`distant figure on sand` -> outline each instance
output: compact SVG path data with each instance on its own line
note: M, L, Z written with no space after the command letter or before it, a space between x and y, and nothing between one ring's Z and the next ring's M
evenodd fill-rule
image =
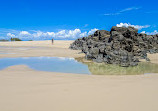
M54 41L52 38L52 45Z

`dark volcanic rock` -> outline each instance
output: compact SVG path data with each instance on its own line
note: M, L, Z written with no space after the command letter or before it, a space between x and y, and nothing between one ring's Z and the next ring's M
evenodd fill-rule
M86 54L86 59L89 59L99 63L104 62L110 64L118 64L123 67L134 66L136 66L138 63L140 58L149 61L149 60L147 57L147 53L158 53L158 35L149 35L138 33L138 30L132 27L127 27L129 28L123 27L119 27L113 26L110 32L105 30L99 30L97 31L92 35L78 39L71 44L70 48L76 50L82 50L82 52Z

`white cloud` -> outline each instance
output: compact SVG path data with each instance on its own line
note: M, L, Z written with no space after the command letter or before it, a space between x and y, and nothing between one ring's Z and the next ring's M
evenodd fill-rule
M118 27L129 27L129 26L139 29L137 30L141 30L141 29L150 27L150 25L143 25L145 26L137 25L132 25L129 23L122 23L115 25Z
M130 8L126 8L121 10L114 13L109 13L103 14L106 16L115 15L119 15L126 12L134 10L137 10L141 8L142 7L128 7Z
M80 37L84 37L88 36L87 32L84 32L80 34Z
M118 12L120 12L120 13L129 11L133 10L137 10L141 8L142 7L128 7L130 8L126 8Z
M141 33L145 34L147 32L143 31Z
M94 32L98 30L99 29L93 28L95 29L91 29L88 33L88 35L92 35Z
M156 30L153 32L148 32L144 31L140 32L148 35L153 35L158 34L158 31Z
M7 36L10 37L15 37L15 35L11 33L7 33Z
M108 13L104 14L105 16L116 15L120 15L122 13Z
M76 29L74 30L69 30L66 34L65 32L65 37L68 38L76 38L80 37L80 34L82 34L80 29Z
M86 32L81 32L81 30L80 29L68 30L61 30L57 32L50 32L36 31L30 32L32 31L20 31L17 33L8 33L7 36L10 37L15 37L25 40L23 39L28 40L32 40L30 39L37 40L42 40L54 38L55 39L74 39L87 36L92 34L97 30L99 29L94 28L87 32L85 31Z
M31 34L27 31L22 31L21 30L20 35L29 35Z
M39 37L45 35L42 31L38 31L36 32L30 35L32 35L32 37Z
M56 34L53 32L48 32L46 33L50 36L54 36Z

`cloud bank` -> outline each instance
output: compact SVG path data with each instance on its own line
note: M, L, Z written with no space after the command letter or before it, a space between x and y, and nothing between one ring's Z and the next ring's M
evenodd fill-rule
M149 35L153 35L158 34L158 31L156 29L155 31L151 32L142 31L141 33L143 33Z
M129 27L129 26L139 29L137 30L141 30L141 29L150 27L150 25L143 25L145 26L137 25L132 25L129 23L122 23L115 25L118 27Z
M7 33L7 36L11 37L15 37L15 35L11 33Z
M81 30L80 29L68 30L63 30L56 32L51 32L35 31L20 31L17 33L7 33L7 37L12 38L10 37L15 37L19 38L23 40L46 40L54 38L55 39L69 39L67 40L76 39L82 37L84 37L92 34L99 29L93 28L95 29L91 29L90 31L81 32Z
M49 40L53 38L53 39L60 40L74 40L78 38L85 37L92 34L99 29L95 28L93 29L92 29L88 31L81 31L81 29L67 30L61 30L57 32L43 31L38 31L32 30L26 31L12 30L8 29L10 30L3 30L3 31L1 30L0 34L1 34L0 38L3 39L10 39L11 37L14 38L18 38L22 40ZM146 28L148 28L151 26L149 25L133 25L129 23L120 23L115 25L118 27L127 27L131 26L137 28L139 30ZM153 32L147 32L143 31L140 33L146 33L147 35L151 35L158 34L158 31L156 30ZM126 10L122 10L123 12L127 10L131 10L133 9L126 9Z

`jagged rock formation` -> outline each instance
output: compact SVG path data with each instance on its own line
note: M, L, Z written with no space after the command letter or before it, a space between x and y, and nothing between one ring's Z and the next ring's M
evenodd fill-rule
M86 54L86 59L89 59L99 63L104 62L110 64L118 64L121 66L125 67L132 66L136 66L138 63L140 58L149 61L149 60L147 57L147 53L158 53L158 35L149 35L138 33L138 30L132 27L127 27L129 28L123 27L119 27L113 26L110 32L105 30L99 30L94 33L94 34L87 37L80 38L75 41L71 44L70 48L76 50L82 50L82 52Z

